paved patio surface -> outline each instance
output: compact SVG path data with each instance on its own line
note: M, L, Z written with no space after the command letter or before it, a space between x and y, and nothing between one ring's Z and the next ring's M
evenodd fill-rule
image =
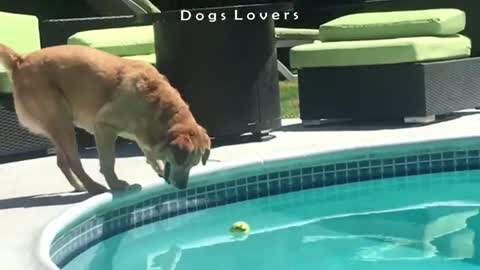
M37 270L34 264L33 251L38 236L47 223L73 205L86 199L89 195L69 193L72 189L56 166L55 156L2 164L0 164L0 270ZM273 138L260 142L250 142L216 147L212 151L209 164L228 162L258 157L264 158L275 152L286 152L304 149L332 150L352 147L423 140L480 135L480 115L475 111L463 111L436 123L423 126L410 126L402 124L370 123L358 123L330 124L319 127L304 128L298 120L285 120L283 127L271 133ZM116 162L116 170L119 177L133 183L144 184L161 181L145 162L144 157L137 155L128 145ZM99 172L98 160L91 153L86 152L82 162L87 172L98 181L104 183L103 178Z

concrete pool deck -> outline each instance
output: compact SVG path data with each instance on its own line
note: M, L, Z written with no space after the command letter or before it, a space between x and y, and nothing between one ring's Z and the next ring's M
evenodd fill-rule
M34 262L34 251L40 234L46 224L69 208L89 197L85 194L69 194L72 189L56 166L56 160L54 156L10 163L0 164L0 182L2 186L0 192L0 269L16 270L39 269ZM273 138L260 142L250 142L216 147L212 151L208 166L250 159L267 157L275 153L303 150L313 150L324 151L383 144L410 142L435 139L476 136L480 136L480 114L476 111L464 111L455 114L448 118L425 126L415 126L399 124L373 123L353 123L331 124L314 127L303 127L298 120L285 120L281 128L271 133ZM144 157L133 154L127 154L116 159L116 174L132 183L146 184L161 181L146 163ZM104 183L98 167L98 160L87 152L82 162L87 172L99 182Z

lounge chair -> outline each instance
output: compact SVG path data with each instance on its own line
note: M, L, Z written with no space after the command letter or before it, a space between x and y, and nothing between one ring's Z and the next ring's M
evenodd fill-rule
M124 46L121 44L125 41L132 50L126 54L118 54L115 49L108 51L111 53L128 58L143 60L152 64L156 63L153 49L147 53L140 48L136 53L133 49L133 45L137 39L141 40L140 43L144 44L147 40L152 43L151 48L153 48L154 41L153 30L148 29L149 26L141 26L136 28L110 29L98 30L87 33L79 33L70 38L68 42L71 44L79 44L97 48L104 50L105 46L98 43L109 43L110 48L115 42L119 46ZM311 43L318 39L318 29L287 28L281 27L275 27L276 48L289 48L298 45ZM136 15L140 15L152 13L160 13L160 10L148 0L121 0ZM278 70L287 80L296 80L297 76L290 71L280 60L277 60ZM127 33L122 34L123 30ZM140 31L137 34L136 30Z
M116 28L98 29L78 32L68 38L68 44L84 45L106 51L110 53L130 59L143 60L151 64L155 65L154 35L152 25L146 26L120 27ZM275 28L276 48L290 48L302 44L308 44L318 40L318 29L279 28ZM297 76L290 71L280 60L277 60L278 70L287 80L296 80Z
M319 33L318 29L289 28L277 27L275 28L276 48L290 48L299 45L312 43L319 38ZM280 60L277 60L278 70L287 80L292 81L297 79L297 75L292 73Z
M30 154L34 153L42 155L51 153L52 145L44 138L33 135L19 124L14 110L12 94L13 87L7 72L4 67L0 65L0 162L13 159L24 154ZM0 25L4 26L0 32L0 42L15 49L17 52L26 53L36 50L40 48L40 42L38 26L38 19L34 16L4 12L0 12Z
M153 28L150 24L146 26L136 26L101 29L82 31L74 34L68 38L67 43L69 44L86 46L98 49L125 58L137 60L142 60L151 64L155 65L156 60L154 38Z
M402 119L406 122L427 123L435 120L436 116L450 113L460 110L477 107L480 103L480 58L470 57L471 43L469 38L459 34L465 27L465 13L457 9L434 9L412 11L365 13L344 16L320 26L319 33L320 40L311 44L297 46L291 49L291 66L299 70L299 89L301 118L304 124L314 124L321 123L323 119L346 119L391 120Z

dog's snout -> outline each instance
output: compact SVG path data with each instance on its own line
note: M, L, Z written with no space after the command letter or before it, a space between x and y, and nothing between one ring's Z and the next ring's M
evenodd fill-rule
M171 167L171 164L168 162L165 163L164 174L164 178L166 182L170 184Z
M188 185L187 182L184 182L174 185L179 189L183 190L187 188Z
M188 185L189 172L184 172L184 171L180 169L180 170L169 162L165 162L164 174L164 178L167 183L170 184L179 189L186 189Z

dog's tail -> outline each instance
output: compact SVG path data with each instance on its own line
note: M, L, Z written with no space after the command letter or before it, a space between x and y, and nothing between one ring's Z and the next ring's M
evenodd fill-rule
M2 44L0 44L0 64L1 64L10 72L14 71L23 60L23 57L12 49Z

